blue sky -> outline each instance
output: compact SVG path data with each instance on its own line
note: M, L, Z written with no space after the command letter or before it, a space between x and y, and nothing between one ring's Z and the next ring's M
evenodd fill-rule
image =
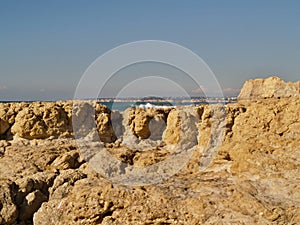
M92 62L107 51L119 45L138 40L161 40L174 42L190 49L200 56L210 67L215 74L222 88L230 94L240 88L246 79L276 75L287 81L295 81L300 80L300 1L266 1L167 1L36 1L26 1L2 0L0 6L0 100L46 100L69 99L73 98L76 87L83 73Z

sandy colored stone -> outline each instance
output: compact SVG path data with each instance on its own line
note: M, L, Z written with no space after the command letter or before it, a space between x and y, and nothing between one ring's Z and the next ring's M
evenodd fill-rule
M73 123L72 122L76 138L87 138L93 140L100 140L105 143L109 143L115 141L116 137L112 126L111 119L111 115L110 117L111 112L106 106L99 104L94 101L76 101L73 105L72 119Z
M144 139L148 138L151 134L149 128L149 123L152 118L147 114L146 110L140 108L136 108L138 109L133 110L134 115L131 115L133 118L131 125L132 130L134 133L136 135L142 139Z
M47 127L47 136L60 136L64 134L64 133L68 133L72 130L70 118L69 118L67 113L62 106L61 106L57 104L45 104L43 111L43 120L44 122Z
M167 125L166 129L163 134L163 140L168 144L177 144L179 141L181 133L180 130L180 119L178 113L175 109L172 109L168 115L167 121Z
M28 104L24 103L0 103L0 135L5 135L9 130L9 129L15 121L15 118L18 112L24 107L24 108L28 106Z
M47 138L53 136L57 137L65 135L64 136L68 135L71 131L71 126L70 119L67 114L62 107L54 103L31 103L29 106L23 109L16 115L14 123L11 129L12 134L23 138L30 139L40 139Z
M0 180L0 224L5 224L9 225L11 224L15 224L18 217L18 210L16 205L14 201L16 195L17 187L11 182L7 180Z
M96 135L109 143L95 145L104 147L111 155L124 163L139 167L145 167L163 161L173 153L170 146L181 142L178 136L180 126L191 142L198 141L193 153L187 164L171 177L158 184L137 187L114 184L97 172L86 162L82 159L82 152L73 138L57 138L65 129L69 129L72 107L71 102L46 103L36 103L19 106L12 103L1 117L11 125L20 124L13 129L14 139L0 142L0 148L4 149L0 159L0 224L36 224L40 225L89 224L226 224L300 224L300 186L299 182L300 166L300 119L299 115L300 105L299 96L277 98L279 94L292 93L289 85L280 92L277 88L283 83L274 77L268 80L259 84L268 90L277 89L263 93L254 88L247 96L255 96L259 93L262 99L242 100L225 106L217 105L202 105L186 108L186 112L196 110L198 117L191 118L186 115L180 118L190 119L194 125L193 131L186 129L184 121L178 119L178 110L138 109L130 109L122 114L112 114L105 106L97 105L93 108L88 105L82 108L75 108L74 112L80 121L82 131L89 133L89 121L96 129ZM160 122L151 126L151 121L165 121L164 142L152 140L150 148L142 152L123 144L122 132L134 138L128 140L136 141L141 148L157 130L157 138L161 132ZM211 146L217 147L211 162L205 166L200 163ZM39 128L47 136L51 133L59 135L49 139L30 139L37 136ZM118 125L118 141L113 141L114 127L112 120L124 123ZM223 132L224 136L219 147L215 139ZM29 139L15 138L20 133Z
M292 82L286 82L279 78L279 77L274 76L266 79L260 79L250 80L246 81L242 88L238 97L239 100L251 99L256 100L254 99L269 98L279 98L283 97L284 98L288 97L299 96L300 94L300 81L294 83Z
M76 150L72 151L71 151L57 157L51 164L51 166L57 169L63 170L68 169L73 169L78 168L81 162L81 159L78 158L80 157L78 151L74 151Z
M108 143L112 142L116 140L116 137L112 126L111 119L111 111L105 106L100 104L96 104L96 110L95 108L97 128L100 138L100 140L104 142L104 143Z
M35 113L33 109L26 108L17 114L14 125L12 126L11 130L13 134L23 138L29 139L42 138L46 138L47 136L46 130L47 131L46 125L42 119L37 115Z
M162 136L163 130L164 130L166 126L167 116L170 110L170 109L148 108L149 109L138 108L134 108L136 109L131 109L131 111L129 117L129 124L131 128L133 134L140 138L141 139L146 139L150 137L157 140L159 136ZM153 131L152 137L151 136L151 128Z

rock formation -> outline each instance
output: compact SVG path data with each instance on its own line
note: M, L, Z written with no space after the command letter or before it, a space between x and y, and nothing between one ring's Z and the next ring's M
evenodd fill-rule
M300 146L300 111L299 83L285 83L278 78L270 78L245 82L237 103L228 104L224 107L217 105L201 105L189 108L197 111L198 118L194 118L198 131L198 144L188 162L179 172L160 183L144 186L125 186L113 183L96 172L85 159L74 137L72 125L72 113L80 123L83 134L90 126L95 127L97 135L110 154L126 164L143 167L163 161L173 154L171 146L175 146L180 142L182 134L180 128L183 122L176 109L128 109L125 113L112 112L104 106L98 104L75 108L73 102L39 103L20 103L0 104L0 201L0 224L35 224L39 225L88 224L300 224L300 218L300 175ZM136 151L124 145L123 132L129 132L141 145L153 135L153 143L160 144L146 151ZM212 160L208 165L203 166L208 153L214 153ZM214 138L223 133L223 138L219 146ZM90 109L93 113L92 118L86 119ZM155 140L161 135L162 142Z
M278 77L274 76L266 79L260 79L250 80L246 81L238 97L240 100L244 99L252 100L264 98L283 98L287 97L300 96L300 81L294 83L290 82L287 83Z
M68 115L61 104L57 103L39 103L37 102L29 104L21 109L14 118L14 122L11 127L11 133L16 136L28 139L34 139L47 138L52 136L56 137L61 136L69 136L72 128ZM66 107L68 104L66 102Z

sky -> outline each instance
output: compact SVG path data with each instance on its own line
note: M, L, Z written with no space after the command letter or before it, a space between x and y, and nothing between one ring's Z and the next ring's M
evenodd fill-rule
M218 1L182 1L176 0L154 1L60 1L56 0L50 1L26 0L28 1L1 0L0 8L0 101L45 100L72 99L83 75L87 69L96 59L110 50L120 45L141 40L160 40L175 43L191 50L204 60L213 72L225 95L235 95L247 79L264 78L274 75L278 76L287 81L300 81L300 2L288 0ZM153 89L156 95L162 95L175 94L166 90L173 90L177 84L179 92L181 88L180 83L175 84L156 77L152 79L146 77L141 84L139 78L134 83L125 85L122 89L116 79L116 87L120 92L125 93L128 87L127 95L134 94L132 90L136 87L146 90L149 86L158 87ZM98 83L104 83L107 77L99 72ZM196 93L196 88L190 86L190 93ZM142 69L141 73L150 73ZM151 75L158 77L160 73ZM124 68L125 75L128 69ZM112 94L107 92L107 96Z

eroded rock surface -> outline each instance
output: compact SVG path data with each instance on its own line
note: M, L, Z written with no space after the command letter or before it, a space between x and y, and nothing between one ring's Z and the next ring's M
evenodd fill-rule
M167 109L147 108L149 109L135 108L137 109L133 109L130 111L129 120L130 126L133 133L135 135L141 139L154 138L155 140L157 136L161 136L164 129L168 114L170 110L171 109ZM152 132L151 134L151 130L152 128Z
M187 164L173 176L157 184L136 187L114 184L93 169L83 156L78 144L72 137L72 106L71 102L20 104L22 103L0 105L0 122L3 129L0 144L0 224L35 224L39 225L90 224L300 224L300 146L300 100L300 96L277 98L278 91L254 100L243 100L221 107L217 105L199 105L185 110L196 110L197 116L189 119L198 122L194 125L198 135L191 137L191 141L199 140ZM182 135L192 135L181 131L184 116L180 117L177 109L129 109L123 114L112 112L104 106L99 105L90 119L94 121L94 126L102 142L99 146L104 146L112 156L125 163L139 167L144 167L161 162L173 154L171 146L175 146L180 142ZM128 131L132 138L127 140L136 141L140 147L153 135L161 137L162 141L150 140L158 145L141 152L123 143L122 133L128 135ZM88 121L85 117L91 108L87 107L75 109L83 131L89 127ZM203 166L208 153L216 153L208 165ZM222 135L223 139L220 145L213 138ZM248 96L256 96L258 92L253 90ZM111 123L110 114L118 124ZM151 126L151 119L156 123Z
M286 82L279 78L279 77L274 76L266 79L260 79L250 80L246 81L238 97L240 100L244 99L252 100L264 98L282 98L300 96L300 81L294 83L292 82Z
M32 103L25 107L19 111L11 128L11 133L19 137L29 139L38 139L47 138L51 136L57 137L60 136L69 136L72 128L70 122L67 112L64 110L63 106L58 103Z

